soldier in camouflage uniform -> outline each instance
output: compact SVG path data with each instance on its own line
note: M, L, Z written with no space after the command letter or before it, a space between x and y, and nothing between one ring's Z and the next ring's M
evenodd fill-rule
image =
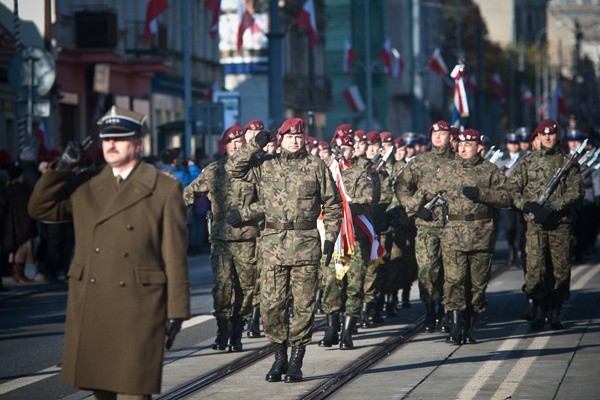
M249 216L245 216L246 223L242 223L242 217L234 227L225 222L229 212L247 207L258 200L254 184L231 179L225 170L226 157L208 165L194 181L184 189L183 195L186 205L191 206L197 196L207 195L212 205L211 238L211 250L210 261L214 277L213 296L214 314L217 319L218 329L216 339L212 346L213 350L225 350L229 338L229 351L242 351L241 339L244 323L250 318L254 285L256 278L256 239L258 235L258 225ZM223 133L222 143L230 157L241 148L245 141L242 128L235 124Z
M355 323L360 314L363 297L362 290L366 271L370 256L370 242L368 238L358 225L354 222L355 244L354 251L349 262L349 268L342 279L337 279L335 267L322 266L322 285L324 293L322 305L327 317L328 326L323 339L318 344L322 347L330 347L339 343L341 350L353 349L352 335ZM346 193L351 200L349 206L353 218L363 215L368 218L372 206L373 186L367 170L349 164L346 160L351 159L354 151L353 137L344 134L335 138L336 145L340 150L342 157L340 161L342 178ZM345 314L341 341L338 336L341 311Z
M277 132L281 137L281 153L257 159L263 148L271 139L272 134L264 130L227 161L226 168L232 177L257 185L260 196L259 202L265 217L265 228L261 233L260 239L262 271L261 280L261 314L266 337L276 346L275 361L265 379L270 382L279 381L285 372L285 382L302 382L302 363L306 346L311 340L317 282L317 271L322 252L316 220L322 212L326 233L323 249L327 259L331 258L339 229L341 210L341 199L337 188L324 162L316 157L308 155L304 143L304 124L301 118L293 118L285 121ZM286 301L290 292L292 297L294 318L290 323L286 318ZM291 356L288 364L287 349L288 341L292 346Z
M450 140L450 124L445 121L438 121L432 125L429 131L432 143L432 151L420 154L410 161L398 178L394 189L396 195L410 217L414 216L417 233L415 240L415 253L418 265L418 272L420 299L425 304L426 312L425 328L426 332L434 332L436 324L436 301L438 304L438 321L443 313L440 306L443 295L443 269L441 245L441 239L443 224L441 220L433 221L425 221L422 217L425 203L422 191L435 182L444 178L440 174L441 168L449 163L454 157L449 144Z
M532 135L531 141L539 140L540 148L527 155L517 167L510 180L514 190L514 203L517 208L523 211L527 226L525 243L526 263L525 291L534 302L536 309L532 330L540 330L544 327L547 310L551 312L551 329L562 329L563 325L560 319L562 305L570 296L571 253L573 214L573 208L581 200L583 193L578 165L571 166L549 198L549 202L541 206L537 201L557 170L565 164L565 158L561 152L558 137L558 125L553 119L546 119L539 124ZM551 271L547 275L547 263ZM548 263L547 256L552 262Z
M496 225L494 207L510 207L511 198L507 189L506 177L494 164L487 162L479 155L477 150L481 136L477 130L468 129L458 134L457 159L442 167L442 178L431 186L432 191L427 196L427 201L440 191L447 202L448 211L447 222L442 235L442 249L444 265L444 305L447 311L452 312L452 329L447 341L452 344L476 343L475 328L477 318L486 308L485 292L490 279L491 263L496 237ZM467 324L464 335L462 328L463 315Z

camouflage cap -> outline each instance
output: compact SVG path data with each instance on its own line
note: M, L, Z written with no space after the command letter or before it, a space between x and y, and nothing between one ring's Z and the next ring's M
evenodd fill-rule
M264 125L262 121L260 120L254 119L256 120L252 120L247 123L244 128L244 133L249 130L262 130L264 129Z
M382 143L389 143L393 142L393 135L392 133L388 131L384 131L379 134L380 138Z
M481 140L481 136L482 136L479 131L472 129L467 129L461 132L460 132L458 136L458 140L462 142L467 141L473 141L480 142Z
M143 124L147 116L126 109L120 108L116 106L112 106L108 112L98 120L97 124L100 126L100 130L99 137L101 138L138 136L141 135Z
M366 134L366 140L367 144L381 143L381 140L379 132L375 131L371 131Z
M430 127L429 131L429 135L430 135L434 132L442 131L446 131L450 132L450 130L451 126L449 122L443 120L439 120Z
M283 122L283 123L279 129L278 132L279 135L283 135L287 133L296 134L304 134L304 121L300 118L290 118Z
M231 141L244 135L244 131L242 130L241 126L236 124L230 127L224 132L222 137L221 144L224 145Z

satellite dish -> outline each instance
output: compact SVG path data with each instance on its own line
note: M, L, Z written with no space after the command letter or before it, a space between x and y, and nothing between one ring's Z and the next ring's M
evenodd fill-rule
M10 87L16 92L23 92L25 89L32 90L35 95L39 96L43 96L47 94L53 86L56 76L56 70L54 61L50 53L39 47L26 47L18 52L12 59L9 65L8 76Z

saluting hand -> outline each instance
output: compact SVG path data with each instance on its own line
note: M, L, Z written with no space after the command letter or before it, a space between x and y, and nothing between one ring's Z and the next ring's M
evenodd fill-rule
M266 130L262 130L255 136L255 140L258 145L262 148L266 146L272 139L273 137L270 131Z

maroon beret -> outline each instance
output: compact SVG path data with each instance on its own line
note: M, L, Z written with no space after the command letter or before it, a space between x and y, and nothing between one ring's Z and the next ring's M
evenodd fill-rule
M305 143L311 146L312 149L318 145L318 141L315 137L309 136L307 136L305 140Z
M352 136L345 134L340 136L339 135L336 139L336 142L338 146L348 146L353 147L354 145L354 139Z
M304 121L300 118L290 118L283 122L281 126L278 131L278 134L283 135L287 133L296 134L304 134Z
M381 139L379 133L376 131L369 131L366 136L366 140L367 144L381 143Z
M351 125L345 123L340 125L335 129L334 135L334 139L342 135L347 135L351 136L355 133Z
M399 137L395 139L394 138L393 142L396 147L402 147L406 145L402 137Z
M430 135L434 132L442 131L446 131L450 132L451 128L451 126L449 122L442 120L440 120L433 124L429 130L429 135Z
M392 133L388 131L384 131L379 134L382 143L383 142L393 142L393 135Z
M326 141L319 141L317 146L319 149L320 150L329 150L330 148L330 144Z
M453 140L458 140L458 135L460 134L460 130L456 127L452 126L450 128L450 133Z
M558 126L557 122L553 119L546 119L541 121L532 134L531 137L530 141L533 141L537 135L538 135L542 133L557 134L558 132Z
M466 141L474 141L479 142L481 139L481 135L479 131L472 129L467 129L461 132L460 132L458 136L458 140L463 142Z
M258 120L251 120L246 124L244 128L244 132L248 131L249 130L262 130L264 129L264 125L262 121Z
M356 142L365 141L366 139L366 133L362 130L356 130L354 133L354 141Z
M232 140L240 137L244 135L244 131L242 130L241 126L236 124L230 127L224 132L222 137L221 144L224 145Z

